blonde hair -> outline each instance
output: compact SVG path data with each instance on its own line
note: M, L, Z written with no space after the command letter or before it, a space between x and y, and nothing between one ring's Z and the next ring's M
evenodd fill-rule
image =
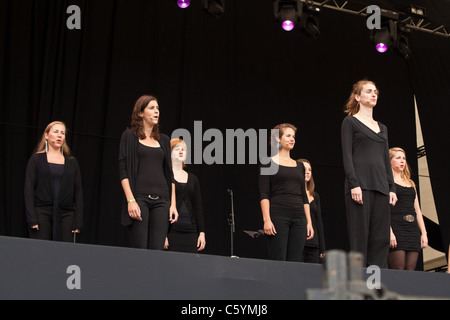
M64 122L60 121L54 121L47 125L47 126L43 133L40 141L37 145L35 149L34 153L38 153L45 152L46 148L45 147L46 143L46 139L45 135L48 134L53 127L54 126L58 124L63 125L65 129L65 135L67 138L67 128ZM66 139L64 139L64 142L62 148L62 154L67 156L71 156L71 151L67 143Z
M413 180L411 179L411 175L410 168L407 162L406 162L403 170L401 173L401 178L409 182L411 186L415 186L415 184ZM395 156L396 152L402 152L405 156L406 159L406 154L404 150L402 148L398 147L394 147L389 149L389 156L391 161L394 156Z
M348 114L349 115L353 115L359 112L360 108L359 102L355 100L355 94L360 95L364 85L371 84L373 84L376 88L376 84L372 81L365 79L363 79L354 84L353 87L352 91L345 106L345 108L344 112ZM378 90L378 94L379 96L379 92Z

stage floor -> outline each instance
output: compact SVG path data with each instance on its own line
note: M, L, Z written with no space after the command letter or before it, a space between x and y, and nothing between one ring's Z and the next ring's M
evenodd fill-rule
M177 300L306 300L306 289L322 288L323 265L318 264L284 262L197 254L190 254L82 244L77 244L43 241L9 237L0 237L0 299L64 299ZM432 298L450 298L450 274L413 271L381 270L381 281L390 291L403 295Z

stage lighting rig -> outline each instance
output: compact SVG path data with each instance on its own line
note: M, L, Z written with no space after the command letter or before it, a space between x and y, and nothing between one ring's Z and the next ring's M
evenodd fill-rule
M370 38L373 44L378 52L383 53L387 51L390 47L396 44L397 40L397 24L399 16L397 12L384 9L381 9L381 29L372 29L370 34Z
M189 7L191 1L189 0L177 0L177 4L180 8L184 9L188 7Z
M380 29L373 29L370 36L372 43L375 47L378 52L382 53L386 52L389 48L396 43L397 39L397 23L392 20L388 20L388 22L383 25Z
M306 3L303 7L303 11L301 15L300 21L301 28L304 34L306 34L309 38L314 39L318 38L320 35L319 20L318 16L322 9L318 6L310 3Z
M225 10L225 0L202 0L202 5L204 10L210 15L214 18L218 18L222 16L224 14Z
M410 5L409 9L408 7L408 12L417 17L424 18L426 17L426 8L414 5Z
M288 0L274 0L274 12L275 18L277 22L281 22L282 28L286 31L291 31L300 20L302 12L303 4L300 0L296 0L292 1Z

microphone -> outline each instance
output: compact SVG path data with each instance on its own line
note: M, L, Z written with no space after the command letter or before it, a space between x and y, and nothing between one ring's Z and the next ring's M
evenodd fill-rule
M231 195L233 195L233 190L231 189L227 189L227 192Z

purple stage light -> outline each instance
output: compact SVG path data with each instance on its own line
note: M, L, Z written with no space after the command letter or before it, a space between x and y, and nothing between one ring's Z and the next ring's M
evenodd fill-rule
M183 9L188 7L190 4L190 0L178 0L177 3L179 7Z
M290 31L294 28L294 24L293 22L289 20L285 20L282 24L282 28L286 31Z
M378 43L376 46L376 50L381 53L383 53L387 51L388 47L383 43Z

